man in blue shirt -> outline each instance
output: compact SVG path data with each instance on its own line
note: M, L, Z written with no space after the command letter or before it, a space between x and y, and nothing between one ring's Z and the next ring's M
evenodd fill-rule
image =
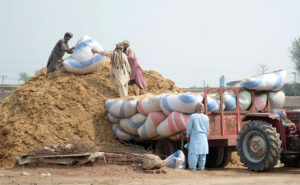
M195 171L196 170L197 162L199 163L199 170L204 170L204 168L206 160L206 154L208 154L208 145L209 123L209 119L207 115L203 114L204 110L204 105L201 103L197 103L196 108L196 113L192 114L186 130L186 136L189 143L188 150L188 161L189 167L190 169Z

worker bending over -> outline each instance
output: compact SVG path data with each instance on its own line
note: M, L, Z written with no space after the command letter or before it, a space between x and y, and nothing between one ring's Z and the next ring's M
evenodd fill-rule
M147 85L145 80L143 71L139 64L138 60L133 49L130 48L130 44L129 41L125 40L123 41L124 47L124 48L123 52L127 55L129 64L130 64L131 71L130 78L130 82L128 83L136 83L136 84L139 88L144 90L146 91L148 90Z
M62 59L66 51L68 54L72 54L75 47L69 48L68 43L68 41L72 38L73 34L69 32L67 32L66 34L65 32L64 38L59 40L56 44L52 51L50 56L48 60L47 66L47 70L46 74L55 71L62 66L63 59Z
M188 164L190 169L195 171L196 170L197 162L199 166L199 170L204 170L204 168L206 160L206 154L208 154L208 145L209 123L209 119L207 115L203 114L204 110L204 105L201 103L197 103L196 106L196 113L192 114L186 130L186 136L189 143L188 148Z
M123 53L124 46L122 43L118 43L120 44L117 44L115 50L111 52L103 51L96 51L92 48L92 53L97 53L101 55L109 57L111 60L111 83L117 87L119 92L119 96L122 97L128 96L128 89L129 75L131 71L128 62L127 56Z

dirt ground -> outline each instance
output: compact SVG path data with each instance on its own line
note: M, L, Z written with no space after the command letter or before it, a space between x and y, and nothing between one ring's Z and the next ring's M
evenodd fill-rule
M20 167L9 169L4 169L0 170L0 184L34 184L38 185L45 184L99 184L108 185L123 184L134 185L141 184L145 185L158 184L170 185L177 184L256 184L300 184L300 169L292 168L276 167L272 172L259 173L251 172L244 168L234 168L210 169L203 171L199 171L193 172L188 170L163 168L168 173L164 174L147 174L140 170L136 170L132 166L112 165L96 165L92 166L68 167L65 166L39 167ZM43 176L40 174L49 172L52 176Z

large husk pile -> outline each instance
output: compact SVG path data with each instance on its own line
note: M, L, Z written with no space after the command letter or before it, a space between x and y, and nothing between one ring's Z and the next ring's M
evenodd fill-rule
M13 167L16 163L15 159L18 155L45 145L60 143L66 143L72 141L79 140L86 143L96 145L98 151L116 151L127 150L116 140L107 118L107 114L104 105L106 99L119 97L115 87L110 85L110 69L109 60L105 58L105 61L95 73L86 75L81 75L69 74L62 69L50 74L46 78L45 73L46 69L42 69L39 73L24 84L15 90L13 94L2 101L0 105L0 167ZM154 71L145 71L145 78L151 93L158 93L180 91L171 80L164 79L160 74ZM144 93L135 84L129 86L129 95L139 95Z

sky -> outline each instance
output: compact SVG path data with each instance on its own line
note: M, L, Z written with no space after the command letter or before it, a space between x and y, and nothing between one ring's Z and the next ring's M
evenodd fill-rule
M3 81L7 84L18 84L19 72L25 72L32 76L38 70L46 66L48 58L56 42L63 37L64 33L68 31L72 32L74 36L69 42L69 46L73 47L81 37L86 34L96 40L107 50L114 50L115 44L125 39L129 40L139 60L141 67L146 70L154 70L160 73L166 78L173 80L178 87L203 86L204 83L212 87L219 87L219 78L224 74L226 82L243 79L258 73L257 64L265 64L270 71L288 69L288 81L293 81L294 77L291 73L295 71L289 52L293 40L300 37L300 1L294 0L182 0L54 0L0 0L0 75L8 76Z

